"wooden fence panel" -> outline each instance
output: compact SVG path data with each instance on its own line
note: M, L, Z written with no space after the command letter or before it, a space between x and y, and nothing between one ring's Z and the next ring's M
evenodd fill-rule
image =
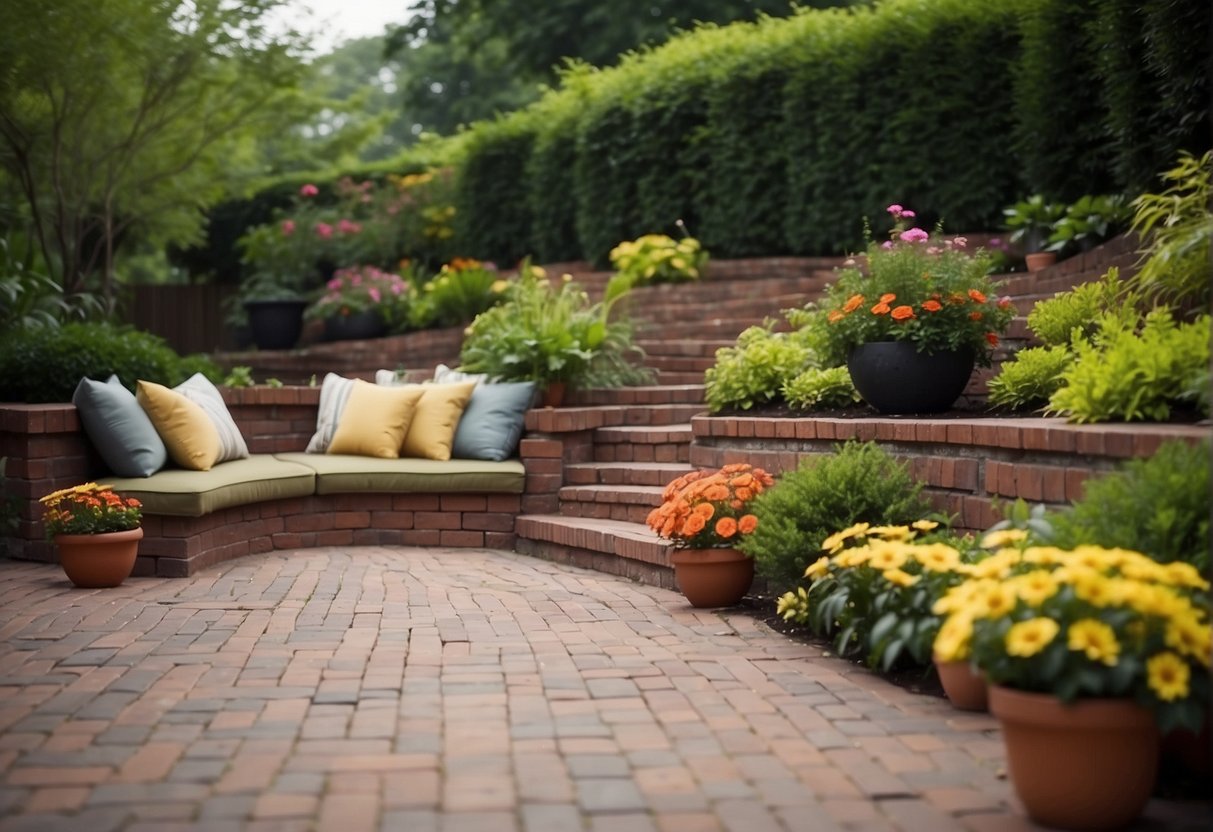
M198 284L194 285L143 285L132 287L126 320L139 329L161 336L180 354L201 352L208 353L235 347L235 334L223 324L225 301L236 291L236 287L216 284Z

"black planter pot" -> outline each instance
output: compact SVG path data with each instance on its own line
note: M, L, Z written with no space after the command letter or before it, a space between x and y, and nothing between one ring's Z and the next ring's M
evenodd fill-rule
M885 414L909 414L936 413L948 410L960 396L971 377L975 362L974 356L968 352L951 352L921 353L909 342L894 341L864 344L854 349L848 358L847 366L856 389L866 402Z
M356 340L376 338L385 334L387 327L381 315L372 309L348 315L333 315L324 319L324 336L326 341Z
M301 335L303 324L303 312L307 305L305 300L256 300L245 302L244 306L248 314L249 326L253 343L258 349L269 350L280 350L293 348Z

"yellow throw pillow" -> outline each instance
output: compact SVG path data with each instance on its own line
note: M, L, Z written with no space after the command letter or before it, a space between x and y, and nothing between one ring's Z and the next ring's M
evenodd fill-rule
M459 421L476 385L475 380L452 384L428 384L417 386L423 393L417 406L416 414L404 440L401 455L405 457L422 458L445 461L451 458L453 440Z
M399 458L401 445L408 430L423 391L420 387L380 387L356 379L328 449L328 454L345 454L386 458Z
M140 380L137 384L136 398L165 444L171 459L182 468L204 471L210 470L218 459L222 448L221 438L214 424L203 408L183 395L162 385Z

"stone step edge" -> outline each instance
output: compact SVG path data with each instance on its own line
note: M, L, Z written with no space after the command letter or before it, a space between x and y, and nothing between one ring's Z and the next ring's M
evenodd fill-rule
M515 533L519 539L544 542L569 548L603 553L662 567L670 567L669 553L674 549L671 543L662 540L651 530L639 523L559 515L521 515L516 518Z

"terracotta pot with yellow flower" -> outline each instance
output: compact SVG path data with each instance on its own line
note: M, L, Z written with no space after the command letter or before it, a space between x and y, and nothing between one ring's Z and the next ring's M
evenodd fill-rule
M85 484L57 491L42 497L44 533L58 545L60 563L69 580L78 587L97 588L118 586L128 577L135 563L139 542L144 534L140 524L142 507L136 498L123 498L107 485Z
M760 521L750 510L750 503L774 483L773 477L763 470L744 463L726 465L718 470L698 470L675 479L663 490L662 505L648 514L647 523L658 535L674 543L671 561L678 586L692 606L703 608L736 605L749 589L754 575L754 560L734 547L740 538L753 532Z
M971 252L964 236L946 237L911 226L916 213L895 203L886 209L895 222L889 239L878 245L869 238L864 266L853 260L829 289L822 307L827 319L824 350L839 364L846 363L857 391L872 406L885 413L927 413L948 410L962 393L976 365L989 366L1000 337L1015 314L1010 299L995 297L996 287L989 274L995 259L981 249Z
M945 661L966 654L991 683L990 708L1002 725L1011 780L1030 817L1044 825L1077 830L1118 829L1132 822L1148 800L1156 777L1159 732L1182 726L1199 731L1207 711L1210 654L1213 650L1207 582L1188 563L1159 564L1139 553L1088 546L1070 551L1039 547L1005 548L977 566L972 578L949 592L934 608L946 618L933 649Z

